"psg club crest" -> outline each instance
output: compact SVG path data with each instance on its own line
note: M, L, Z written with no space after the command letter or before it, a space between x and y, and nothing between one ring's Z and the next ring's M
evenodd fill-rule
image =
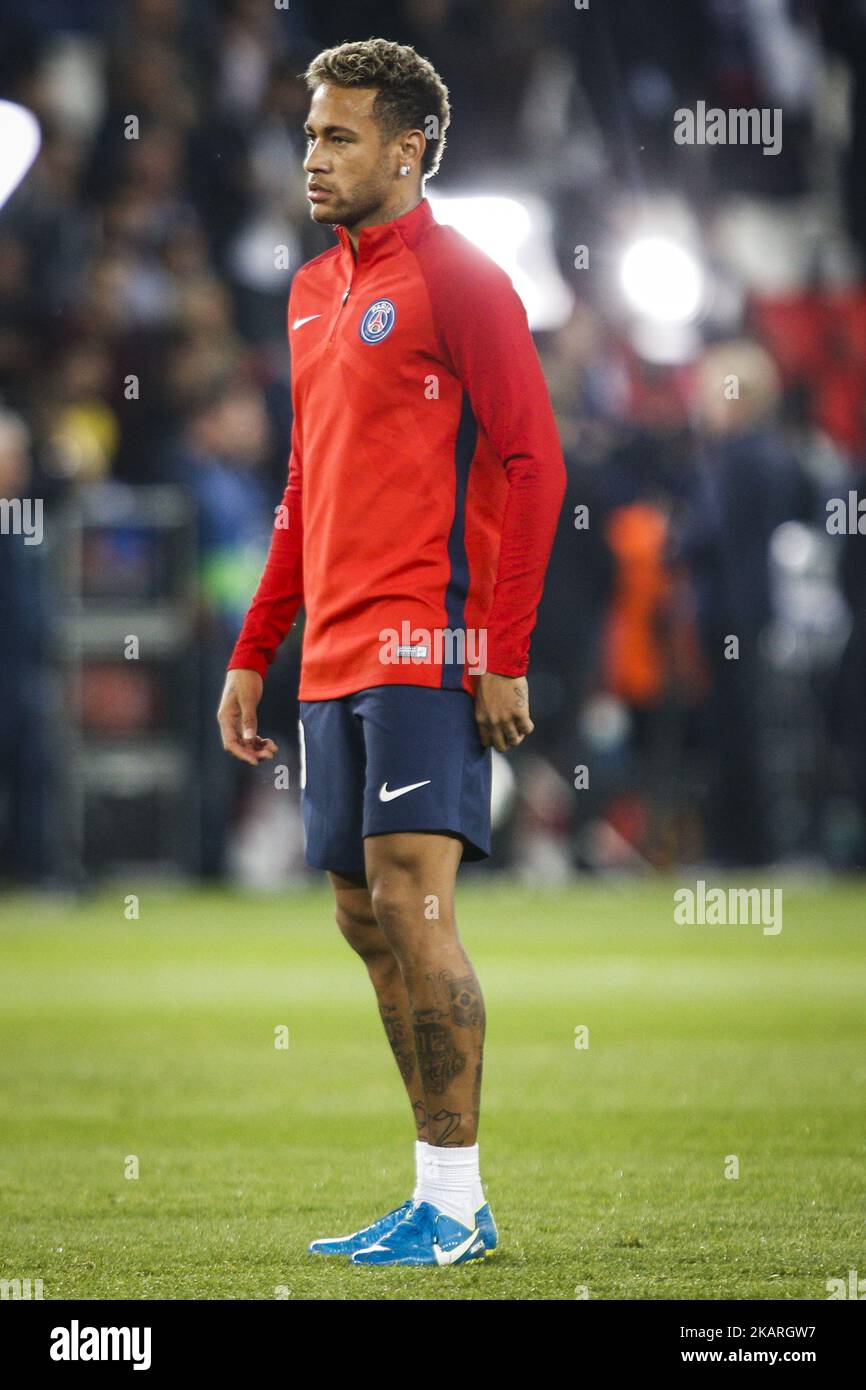
M391 331L394 326L396 315L396 306L388 299L380 299L371 304L362 317L359 330L362 340L369 344L375 344L381 342Z

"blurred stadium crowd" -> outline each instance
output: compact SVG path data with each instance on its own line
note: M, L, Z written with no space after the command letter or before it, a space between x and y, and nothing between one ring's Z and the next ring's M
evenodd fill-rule
M220 751L214 717L224 665L264 560L274 508L283 486L291 423L284 307L293 270L333 241L309 221L303 170L304 67L322 46L375 34L412 43L438 66L452 94L453 123L442 171L429 192L531 194L551 209L552 247L572 305L560 326L537 336L567 452L569 488L534 642L530 684L536 730L502 775L498 863L549 881L577 870L660 869L678 864L862 866L866 852L866 536L827 532L827 500L866 490L866 287L862 275L866 248L866 9L850 0L618 0L579 11L567 0L395 0L391 4L240 0L4 0L0 28L0 94L36 112L44 139L36 164L0 215L0 497L43 497L47 529L75 494L107 485L174 484L193 502L197 540L194 658L198 674L176 697L195 704L189 726L201 786L193 869L206 876L280 882L300 870L299 826L293 808ZM56 723L81 717L58 684L55 634L61 597L47 548L0 536L0 878L48 882L59 873L50 826L60 815ZM636 318L618 291L617 258L650 215L653 227L680 231L696 251L709 287L701 318L677 331ZM716 106L781 108L784 148L772 157L754 145L682 148L673 141L673 111L703 101ZM268 683L261 720L294 770L299 632L285 644ZM732 374L740 384L735 410L722 388ZM588 266L575 268L575 245L589 247Z

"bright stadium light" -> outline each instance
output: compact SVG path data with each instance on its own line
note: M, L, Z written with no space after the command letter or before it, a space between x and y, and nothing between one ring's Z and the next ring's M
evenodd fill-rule
M623 256L620 271L621 284L630 307L641 316L661 324L682 325L693 321L702 306L705 288L703 271L696 257L682 245L663 237L652 236L636 241Z
M548 331L559 327L569 319L573 302L572 293L558 271L553 248L551 215L545 203L536 197L472 196L431 195L429 201L436 220L453 227L484 251L507 272L526 309L530 327L534 331Z
M30 111L12 102L0 99L0 208L5 204L32 164L40 148L41 140L38 122Z

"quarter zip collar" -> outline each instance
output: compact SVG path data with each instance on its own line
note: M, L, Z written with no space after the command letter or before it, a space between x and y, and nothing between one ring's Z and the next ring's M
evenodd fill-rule
M411 244L434 219L428 200L423 198L414 208L397 218L387 222L363 229L359 235L357 263L353 255L350 238L345 228L340 224L334 229L342 248L342 256L352 272L355 268L372 264L393 254L401 243Z

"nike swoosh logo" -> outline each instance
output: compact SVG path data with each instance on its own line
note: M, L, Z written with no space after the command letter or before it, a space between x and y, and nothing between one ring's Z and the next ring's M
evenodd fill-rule
M387 783L382 784L379 794L380 801L386 802L394 799L422 786L430 784L431 778L393 790L388 790Z
M465 1240L455 1247L444 1250L438 1243L434 1242L433 1250L437 1264L446 1265L457 1261L461 1255L468 1251L473 1244L479 1237L479 1231L477 1227Z
M292 326L293 330L296 330L307 323L322 316L321 314L315 314L305 317L299 318L294 321Z

